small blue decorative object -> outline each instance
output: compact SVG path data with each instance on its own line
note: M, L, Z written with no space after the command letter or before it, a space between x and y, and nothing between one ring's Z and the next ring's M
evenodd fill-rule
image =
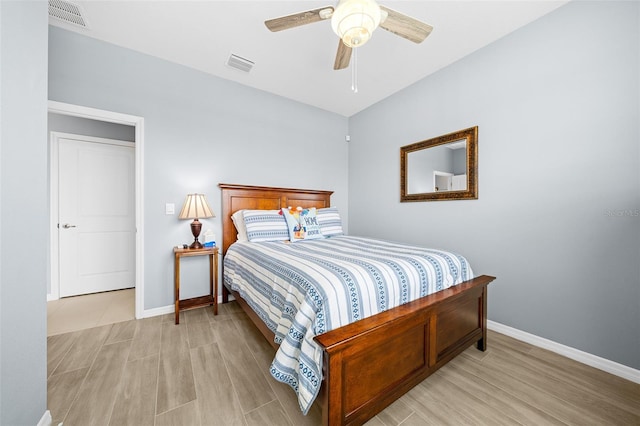
M204 242L203 246L207 248L211 248L216 246L215 243L215 233L211 230L209 229L205 232L204 237Z

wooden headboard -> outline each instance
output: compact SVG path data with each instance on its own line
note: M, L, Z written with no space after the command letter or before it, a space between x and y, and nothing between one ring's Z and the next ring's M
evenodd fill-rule
M285 207L299 207L307 208L314 207L319 208L330 207L330 198L333 191L297 189L240 185L219 183L222 193L222 253L225 254L227 249L237 238L237 232L231 218L232 213L242 209L276 210Z

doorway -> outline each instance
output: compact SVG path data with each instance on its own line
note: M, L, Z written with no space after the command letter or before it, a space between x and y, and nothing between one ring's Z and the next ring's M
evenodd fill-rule
M144 191L142 167L143 163L144 129L144 119L140 117L53 101L49 101L49 112L63 115L131 126L135 127L135 142L134 147L135 157L134 164L135 196L133 202L135 206L135 221L134 234L135 246L134 250L135 276L134 282L135 294L135 318L144 318L144 249L143 245L144 239L143 207ZM60 296L59 289L59 278L60 274L58 252L57 248L60 243L58 236L58 216L54 213L58 211L57 200L52 196L50 200L50 233L51 237L50 278L48 300L57 300Z
M433 174L433 192L448 191L451 189L451 185L453 174L448 172L434 171Z

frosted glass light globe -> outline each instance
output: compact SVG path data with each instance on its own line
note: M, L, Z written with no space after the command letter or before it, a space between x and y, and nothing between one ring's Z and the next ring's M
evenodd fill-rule
M380 8L375 0L341 0L337 6L332 16L331 21L332 29L342 40L347 47L358 47L363 45L370 39L373 32L379 25L381 18L381 13Z

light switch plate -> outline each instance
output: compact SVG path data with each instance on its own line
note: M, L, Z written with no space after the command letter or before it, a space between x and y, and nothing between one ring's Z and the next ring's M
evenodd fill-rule
M173 203L166 203L165 208L165 214L167 215L171 215L175 214L175 204Z

